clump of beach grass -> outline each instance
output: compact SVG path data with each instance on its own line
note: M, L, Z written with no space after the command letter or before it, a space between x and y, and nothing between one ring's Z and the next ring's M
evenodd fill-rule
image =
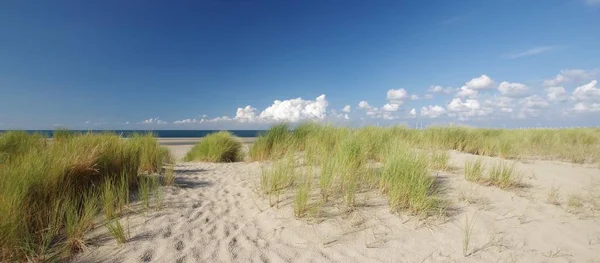
M260 161L279 158L284 155L289 151L293 151L296 147L294 137L291 136L289 124L284 123L274 125L267 131L261 134L250 148L248 154L251 161Z
M472 182L481 183L485 181L484 174L484 170L485 168L483 162L479 159L475 160L477 161L466 161L465 164L465 179Z
M0 149L4 157L0 166L0 262L31 261L60 261L85 247L84 233L93 226L96 215L101 211L108 217L117 217L129 201L129 189L136 189L138 174L146 169L141 169L144 148L113 133L92 134L88 133L68 135L49 143L39 135L31 135L21 132L8 132L0 135ZM159 167L155 162L152 167Z
M500 188L505 189L517 187L520 185L520 176L516 170L514 164L511 164L503 162L500 162L493 166L492 166L488 172L487 179L487 183L490 185L496 186Z
M216 133L210 134L205 137L192 148L186 155L184 159L186 161L195 161L218 162L235 162L243 160L242 144L229 132L225 131L221 131Z
M439 211L443 203L436 190L435 180L429 173L427 169L428 165L428 161L426 156L416 154L411 152L400 144L396 144L387 154L386 159L381 172L381 191L388 197L390 208L394 211L407 210L416 215L425 216L429 215L433 212Z

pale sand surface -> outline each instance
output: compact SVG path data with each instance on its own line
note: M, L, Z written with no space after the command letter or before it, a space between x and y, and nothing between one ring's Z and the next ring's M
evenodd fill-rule
M462 168L466 159L482 158L489 166L501 159L451 152L451 162L458 168L450 172L441 172L437 175L446 189L443 195L451 204L450 214L445 220L421 221L403 214L391 214L384 199L375 193L353 213L330 213L320 220L295 219L289 199L284 200L279 208L269 206L268 202L255 191L262 164L256 162L223 164L205 163L177 163L176 168L177 186L165 187L163 209L135 215L121 221L125 225L129 224L131 238L127 244L120 246L106 234L106 229L98 228L89 236L93 239L87 251L76 258L76 262L600 262L600 215L592 213L590 209L582 209L579 213L569 212L567 197L571 194L589 195L591 190L597 195L600 190L600 171L599 167L558 162L542 161L517 162L517 168L524 174L523 182L529 184L528 188L508 191L479 185L465 181ZM466 217L474 223L468 257L463 256L463 237ZM546 203L551 187L559 187L561 206ZM177 156L182 156L192 145L169 145Z

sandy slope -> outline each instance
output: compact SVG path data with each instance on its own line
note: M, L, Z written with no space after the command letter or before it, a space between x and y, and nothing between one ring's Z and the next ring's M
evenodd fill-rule
M376 195L371 196L353 213L330 213L320 220L297 220L293 215L290 200L285 200L279 208L273 208L258 194L254 192L260 171L260 163L213 164L209 163L181 163L176 166L177 186L165 188L164 205L161 210L131 216L128 221L131 229L131 239L126 245L118 246L113 239L107 238L105 229L99 228L90 235L93 241L89 250L76 258L78 262L324 262L600 262L600 217L589 209L583 208L576 212L569 212L566 203L568 194L600 194L600 187L592 187L600 181L600 168L556 162L537 161L525 163L517 162L517 168L525 174L523 181L531 186L517 191L508 191L472 184L464 180L461 167L466 159L482 158L490 164L499 160L452 152L451 161L459 168L451 172L441 172L437 175L446 188L444 195L452 203L450 214L445 220L421 222L409 216L389 214L385 200ZM465 258L462 252L466 217L474 223L470 245ZM562 204L558 206L547 203L548 192L552 186L558 187ZM180 157L189 146L175 145L173 149Z

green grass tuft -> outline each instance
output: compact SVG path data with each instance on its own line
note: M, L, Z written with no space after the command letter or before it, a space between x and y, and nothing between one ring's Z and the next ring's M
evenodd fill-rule
M214 133L206 136L187 153L184 159L186 161L195 161L218 162L235 162L243 160L242 144L229 132L225 131Z

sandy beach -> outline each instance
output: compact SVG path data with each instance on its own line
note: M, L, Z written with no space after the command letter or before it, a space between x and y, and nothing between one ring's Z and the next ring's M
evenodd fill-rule
M422 221L407 215L390 213L385 199L378 195L371 196L352 213L331 213L319 219L298 219L293 216L290 198L281 203L279 207L273 207L256 191L262 164L257 162L219 163L176 163L176 186L165 187L163 208L143 214L135 214L123 219L123 224L129 226L131 239L125 245L119 245L108 236L105 228L98 228L90 234L91 242L87 251L77 256L74 262L600 262L600 223L597 211L584 206L576 209L566 204L574 194L583 198L598 192L600 177L599 167L552 161L516 161L516 168L522 172L525 188L508 191L467 182L463 177L464 160L480 158L487 164L498 162L497 158L477 156L450 151L451 163L456 169L436 174L444 185L444 195L451 204L449 216L443 219ZM161 139L161 144L168 146L179 159L197 139ZM557 189L557 200L553 203L548 199L553 189ZM464 236L470 234L467 252L464 252ZM244 139L247 147L254 139Z

